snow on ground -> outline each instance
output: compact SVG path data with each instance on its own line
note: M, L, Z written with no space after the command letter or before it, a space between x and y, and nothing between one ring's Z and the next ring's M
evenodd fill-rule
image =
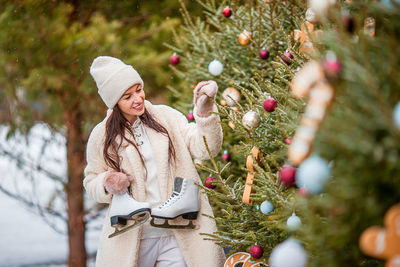
M1 213L0 222L0 266L43 266L44 263L53 263L52 266L63 266L58 264L66 261L68 250L68 241L66 236L56 232L43 221L43 219L29 211L19 202L14 200L0 192L0 209ZM97 231L92 231L87 234L87 242L86 246L89 253L95 251L97 247L98 239L100 233Z
M28 138L29 142L25 142L21 135L11 140L5 140L6 127L0 127L0 149L9 151L33 164L39 163L49 173L55 176L57 180L51 179L41 171L36 171L31 168L18 164L15 160L11 160L0 151L0 186L15 194L19 194L25 197L29 201L45 206L51 205L57 211L65 217L65 197L62 192L63 185L61 181L65 181L66 171L66 160L65 139L60 135L52 135L49 129L44 125L38 124L32 130ZM43 218L37 214L40 209L29 207L1 192L0 193L0 266L65 266L68 253L68 246L67 235L55 231L45 220L51 223L61 232L66 232L66 226L64 221L56 217L47 215ZM104 218L101 217L89 223L86 239L87 252L92 253L96 252L100 231L100 227ZM89 266L94 266L93 259L89 261ZM89 205L94 203L89 201Z

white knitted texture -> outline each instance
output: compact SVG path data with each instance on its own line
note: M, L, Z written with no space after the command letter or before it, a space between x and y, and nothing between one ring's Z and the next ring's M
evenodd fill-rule
M116 104L126 90L135 84L140 83L143 87L143 82L140 76L135 69L131 66L126 64L120 60L116 58L107 56L102 56L95 58L90 68L90 72L98 88L98 92L104 102L108 108L112 109Z

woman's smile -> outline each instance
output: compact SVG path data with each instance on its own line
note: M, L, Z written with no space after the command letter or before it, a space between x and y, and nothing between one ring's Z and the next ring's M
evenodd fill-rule
M143 102L140 104L136 105L135 104L132 108L138 111L142 110L143 106L144 108L144 103Z

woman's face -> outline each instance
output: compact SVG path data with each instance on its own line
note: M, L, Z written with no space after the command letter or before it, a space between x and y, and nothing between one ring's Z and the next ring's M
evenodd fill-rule
M145 98L145 94L141 84L135 84L126 90L124 94L119 100L117 104L119 108L122 112L125 118L132 124L136 120L137 116L139 116L143 114L145 110L145 103L144 105Z

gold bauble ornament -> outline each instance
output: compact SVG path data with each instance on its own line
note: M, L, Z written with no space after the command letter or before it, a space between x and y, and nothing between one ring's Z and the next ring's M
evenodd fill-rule
M230 87L226 89L225 89L222 95L223 99L226 103L227 105L231 107L235 106L235 101L238 102L239 102L241 97L240 93L237 89Z
M242 123L245 128L249 130L251 130L258 127L261 121L261 120L258 114L254 111L249 111L243 116Z
M252 33L246 32L248 31L243 31L243 32L239 34L238 39L239 43L243 46L246 46L250 44L251 43L251 39L253 38L251 34Z

